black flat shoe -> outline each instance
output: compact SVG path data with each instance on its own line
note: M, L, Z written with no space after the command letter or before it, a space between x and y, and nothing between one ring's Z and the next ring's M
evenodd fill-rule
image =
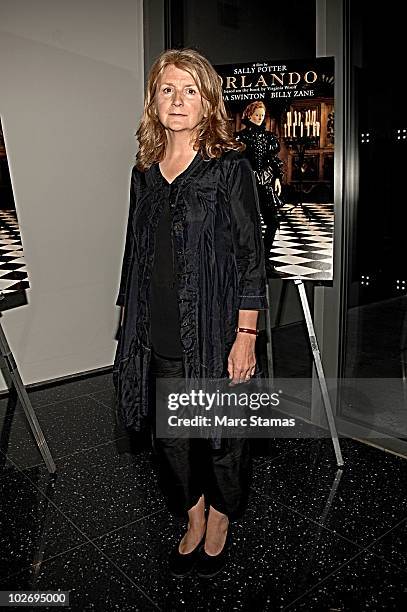
M228 530L224 546L220 553L216 555L208 555L205 551L203 546L198 553L198 560L196 568L197 575L204 578L210 578L216 575L224 568L227 557L227 553L230 543L230 530Z
M200 548L203 546L205 539L205 533L197 546L190 553L184 554L180 553L178 549L179 547L179 542L175 547L170 554L169 561L169 570L172 575L177 577L181 577L187 575L191 572L197 561Z

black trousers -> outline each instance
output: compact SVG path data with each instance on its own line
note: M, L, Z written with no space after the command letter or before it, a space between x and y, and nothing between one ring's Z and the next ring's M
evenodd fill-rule
M200 438L156 438L154 429L154 445L158 460L160 485L165 496L170 510L176 515L185 517L188 510L196 504L203 493L206 506L210 505L220 512L227 515L230 520L236 519L242 515L247 505L248 493L252 470L249 443L247 439L222 438L220 449L213 449L208 439ZM152 396L155 408L155 379L160 377L179 378L184 376L182 359L170 359L162 357L153 351L151 360L150 381Z

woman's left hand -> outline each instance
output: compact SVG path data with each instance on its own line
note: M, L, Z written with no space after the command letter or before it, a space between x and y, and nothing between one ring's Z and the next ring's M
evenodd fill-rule
M255 349L255 344L256 336L254 335L243 332L238 332L234 343L228 357L228 371L231 384L236 384L247 381L254 374L256 362Z
M276 178L275 181L275 191L278 197L279 196L280 196L282 192L282 188L280 179L278 178Z

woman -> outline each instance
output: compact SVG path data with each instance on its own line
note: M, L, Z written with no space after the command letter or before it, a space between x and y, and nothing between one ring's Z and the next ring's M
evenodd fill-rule
M236 138L246 145L245 154L248 158L254 171L257 181L260 208L266 228L264 236L264 244L266 255L266 272L271 275L276 272L268 257L279 225L277 209L284 205L280 198L282 188L281 183L283 162L279 159L278 155L280 148L278 140L272 132L266 131L264 121L266 112L266 108L263 102L257 101L248 105L243 112L242 120L246 128L236 134Z
M220 81L211 64L195 50L166 50L156 60L149 75L143 115L138 131L139 149L131 180L129 217L119 293L116 303L124 308L113 370L119 417L124 426L140 431L151 425L154 419L152 404L154 380L161 377L194 379L230 377L231 385L261 375L255 356L256 325L259 309L267 309L266 282L259 210L255 184L249 163L238 151L243 147L233 138L223 102ZM170 571L178 577L188 573L197 562L198 575L213 576L224 566L229 521L243 513L247 497L249 468L248 439L156 439L155 446L160 462L161 479L171 509L189 518L187 532L170 556Z

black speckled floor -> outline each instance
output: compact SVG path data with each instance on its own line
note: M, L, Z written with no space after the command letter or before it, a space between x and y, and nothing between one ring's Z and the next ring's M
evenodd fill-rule
M330 440L280 440L268 444L255 441L253 483L248 510L243 519L233 524L228 568L210 582L193 575L178 580L167 573L167 555L183 533L185 523L169 514L157 485L154 458L146 448L134 453L134 446L115 422L111 374L106 374L29 393L59 470L56 479L50 478L32 439L19 404L13 409L8 399L0 399L1 446L0 469L1 532L0 537L0 590L70 590L71 610L124 611L130 610L201 611L338 610L404 610L407 603L407 460L350 440L341 440L346 467L338 474Z

